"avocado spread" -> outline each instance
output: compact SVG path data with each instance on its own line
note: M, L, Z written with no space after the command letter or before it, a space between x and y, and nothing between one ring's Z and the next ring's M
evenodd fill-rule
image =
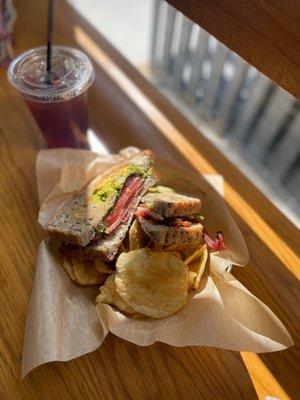
M120 169L122 170L113 176L108 178L102 183L100 187L94 189L92 197L93 202L97 203L106 200L108 196L115 195L117 196L122 189L125 182L128 177L132 175L140 175L147 179L149 174L148 167L142 167L134 165L130 165Z
M194 214L194 216L195 220L199 222L204 220L204 216L200 213L198 213Z

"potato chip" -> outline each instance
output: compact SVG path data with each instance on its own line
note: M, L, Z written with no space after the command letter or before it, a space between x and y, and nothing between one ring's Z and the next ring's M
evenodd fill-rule
M84 286L100 284L104 282L107 275L103 273L98 271L95 267L94 260L84 260L79 258L71 257L64 256L62 262L63 267L71 279L75 282L79 284Z
M132 224L129 230L129 245L130 251L137 250L145 246L147 239L148 239L141 226L141 225L137 219L135 219Z
M188 289L192 289L193 288L197 277L197 273L193 271L188 271Z
M116 263L117 271L115 281L117 291L121 297L127 304L138 312L154 318L162 318L174 313L183 307L186 303L187 299L188 277L187 265L184 262L168 252L154 252L147 248L144 248L126 253L122 253L118 258Z
M190 273L194 272L195 274L196 272L196 278L192 286L193 289L197 289L199 285L201 277L203 274L208 257L208 252L206 244L205 246L204 244L202 253L200 258L193 262L188 264L189 272Z
M165 250L163 251L177 251L182 252L187 250L191 250L200 249L198 248L202 245L198 243L184 243L178 244L174 243L174 244L169 245L163 249Z
M192 253L189 257L184 260L184 261L187 265L193 262L201 257L203 253L204 249L205 246L203 245Z
M189 289L188 292L188 301L187 299L188 303L197 293L198 292L194 289Z
M115 271L109 264L99 259L95 258L94 261L94 263L96 270L102 273L107 274L113 274Z
M188 249L190 250L181 251L182 258L183 260L187 260L195 251L196 250Z
M100 287L100 293L96 298L95 300L96 304L102 303L111 305L117 307L119 310L124 312L128 314L136 314L136 311L129 306L129 305L125 303L116 291L115 280L116 273L114 273L107 278L104 285Z
M177 258L182 259L182 257L180 253L181 252L176 251L173 251L169 253L172 254L177 257Z
M201 278L201 279L197 288L198 289L190 288L188 291L188 296L187 301L189 301L198 293L204 289L207 283L207 278Z

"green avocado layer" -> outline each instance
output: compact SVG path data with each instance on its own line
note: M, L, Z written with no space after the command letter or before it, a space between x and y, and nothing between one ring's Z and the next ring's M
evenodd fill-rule
M110 196L117 196L122 189L128 177L132 175L141 175L146 179L149 175L149 167L142 167L134 165L130 165L123 168L115 175L106 179L101 185L101 186L95 189L92 195L92 199L94 203L104 202Z

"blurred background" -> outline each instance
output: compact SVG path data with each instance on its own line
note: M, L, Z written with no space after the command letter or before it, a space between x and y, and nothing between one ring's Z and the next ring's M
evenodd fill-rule
M299 226L300 222L300 115L299 102L291 95L279 87L234 53L162 0L68 0L81 15L114 46L210 140L263 192L276 204L286 216Z

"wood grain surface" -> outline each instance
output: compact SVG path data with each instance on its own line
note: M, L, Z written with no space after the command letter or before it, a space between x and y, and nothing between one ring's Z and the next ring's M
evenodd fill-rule
M300 100L300 6L298 0L231 0L227 1L219 0L166 0L171 4L251 64Z
M37 368L21 382L20 371L23 339L27 308L32 286L38 244L43 234L36 223L38 210L35 176L35 162L37 151L44 146L44 141L33 119L19 95L7 83L5 71L0 72L0 282L0 399L209 399L264 399L265 395L284 399L298 399L300 394L299 369L299 232L214 146L151 86L120 54L65 3L61 1L57 16L56 41L79 47L89 54L95 65L96 79L90 93L89 109L92 128L109 151L116 151L127 145L150 147L160 155L201 172L218 172L225 178L225 199L247 242L251 258L248 268L235 268L234 275L278 315L293 337L296 345L285 351L269 354L238 353L219 349L194 347L176 348L160 343L144 348L133 345L109 334L102 346L93 353L65 363L56 362ZM44 34L41 22L32 23L33 16L43 15L44 2L33 0L29 4L20 0L16 2L19 14L16 36L16 48L18 52L42 43ZM65 25L66 14L69 21Z

